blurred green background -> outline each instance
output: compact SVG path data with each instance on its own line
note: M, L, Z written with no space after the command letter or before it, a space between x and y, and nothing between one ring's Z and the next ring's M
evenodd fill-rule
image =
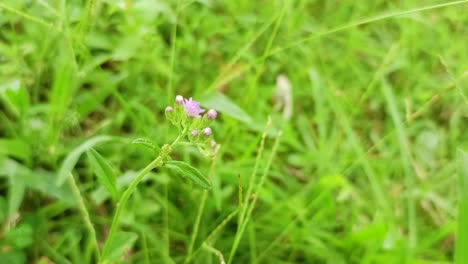
M116 204L97 180L89 161L80 151L104 134L113 138L93 146L111 164L122 190L155 155L129 143L137 137L150 138L162 145L174 139L178 132L165 119L163 112L178 94L201 101L203 107L219 109L220 116L212 128L216 139L222 146L214 164L192 147L177 147L172 157L188 162L207 175L211 167L213 188L208 194L195 244L193 263L220 263L219 257L201 246L207 237L238 205L238 174L246 191L252 176L262 131L269 115L272 119L257 177L266 171L267 179L256 196L258 201L232 263L452 263L455 250L457 228L468 226L467 197L459 197L460 186L468 194L468 119L468 1L325 1L303 0L239 1L74 0L0 0L0 195L0 263L91 263L91 244L73 193L67 184L56 184L59 175L70 169L94 223L99 243L105 240ZM126 250L119 263L184 263L203 191L165 170L154 170L131 197L121 229L137 235L126 241ZM235 216L218 231L210 245L228 259L237 228ZM459 263L465 263L468 241L460 245ZM279 130L283 132L276 154L271 151ZM269 154L274 154L272 165L266 170Z

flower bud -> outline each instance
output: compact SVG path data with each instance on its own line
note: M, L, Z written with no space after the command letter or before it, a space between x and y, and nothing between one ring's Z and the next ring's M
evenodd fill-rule
M211 128L209 127L205 127L207 128L204 128L202 132L204 136L208 136L207 137L211 136L212 132Z
M179 105L183 104L184 99L183 96L179 95L177 95L175 100L176 104L180 104Z
M207 117L212 120L214 120L217 116L218 114L216 110L214 109L210 109L207 113Z
M196 130L192 130L190 133L190 135L194 137L198 135L198 131Z
M215 148L217 144L215 140L211 140L210 142L210 146L213 148Z
M165 110L165 113L172 113L173 111L173 107L169 106L167 106Z

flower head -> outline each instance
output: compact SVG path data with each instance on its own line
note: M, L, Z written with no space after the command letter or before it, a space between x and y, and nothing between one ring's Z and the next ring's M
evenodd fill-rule
M206 113L208 114L206 114L208 118L212 120L216 119L216 118L218 114L216 110L215 109L211 109Z
M197 130L193 130L189 133L192 134L190 135L194 137L198 135L198 131Z
M183 96L179 95L177 95L175 100L176 104L183 104L184 100Z
M183 101L183 105L186 111L187 115L187 116L201 118L201 114L205 112L205 110L201 108L199 102L192 100L191 96L189 99L184 99Z
M202 130L203 135L208 137L211 136L212 132L211 128L209 127L207 127Z

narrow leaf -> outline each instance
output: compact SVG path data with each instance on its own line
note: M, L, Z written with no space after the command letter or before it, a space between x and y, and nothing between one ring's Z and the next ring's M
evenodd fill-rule
M195 168L184 162L180 161L165 161L164 166L175 171L183 177L187 177L190 180L196 185L202 188L207 189L211 189L211 183Z
M87 140L77 147L67 155L62 164L58 173L57 181L57 185L62 185L70 174L70 173L75 166L79 158L82 154L84 152L88 149L98 144L103 142L112 140L114 137L106 136L97 136Z
M14 188L18 189L20 185L24 185L29 188L36 190L49 197L54 197L59 200L64 202L69 205L75 205L75 199L73 196L69 185L65 184L61 186L57 186L54 181L57 176L53 173L38 169L33 171L17 162L11 159L0 160L0 177L9 177L13 185L15 185ZM17 190L12 189L11 191L16 192Z
M107 190L110 193L114 200L117 200L118 196L116 185L116 177L112 168L110 164L96 151L92 147L86 152L94 172L97 177L99 181Z
M20 159L24 161L29 161L31 157L31 150L29 145L23 141L19 139L9 138L2 138L4 139L0 139L0 155L12 156L13 157Z
M203 99L202 102L203 105L210 108L214 108L218 111L223 113L245 123L250 124L254 123L252 118L240 107L236 104L228 97L220 93L215 93Z
M459 183L459 189L460 195L458 214L458 227L456 239L455 260L455 264L464 264L468 263L468 198L468 153L461 151L459 151Z
M145 138L136 138L132 143L132 144L141 145L150 149L156 152L158 152L160 149L158 145L153 141L149 139Z
M109 246L108 254L102 256L106 264L108 262L112 263L118 259L123 255L125 251L132 248L134 244L137 239L137 234L136 234L132 232L121 232L123 231L116 233L115 237L112 242Z

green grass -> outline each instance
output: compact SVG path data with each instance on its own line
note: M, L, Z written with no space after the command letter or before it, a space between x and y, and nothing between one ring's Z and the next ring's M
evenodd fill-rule
M110 230L118 197L130 186L140 171L156 158L155 152L130 144L135 138L150 138L161 146L177 138L177 130L165 119L164 110L177 94L195 97L205 108L216 107L221 114L212 127L220 151L215 159L204 158L196 148L179 145L172 150L171 157L192 164L211 180L212 190L205 191L165 169L155 169L142 180L119 213L121 217L113 241L105 251L120 263L220 263L222 259L229 263L467 263L466 156L468 149L468 1L314 1L310 0L240 1L152 1L148 0L34 1L2 0L0 8L0 263L96 263ZM284 73L292 85L293 117L287 121L275 106L276 77ZM115 174L117 193L109 194L102 181L106 174ZM103 156L93 163L89 159L90 147ZM269 117L271 126L263 131Z

